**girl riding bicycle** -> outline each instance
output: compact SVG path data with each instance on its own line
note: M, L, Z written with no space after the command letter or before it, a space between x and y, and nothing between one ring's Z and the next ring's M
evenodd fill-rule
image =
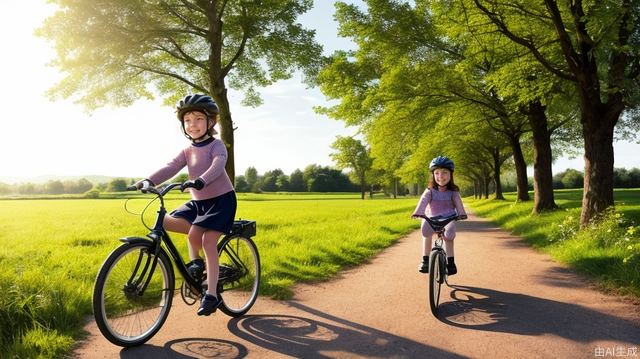
M420 215L437 216L442 216L444 217L456 214L462 219L467 218L459 192L459 188L455 185L453 180L454 164L449 158L442 156L438 156L431 161L429 169L432 175L427 188L422 195L414 212L411 216L415 218ZM432 238L434 231L430 224L423 219L421 227L423 239L422 256L422 260L419 266L419 272L428 273L429 269L429 255L432 245ZM454 248L453 241L456 235L455 228L455 221L451 221L445 228L445 248L447 255L447 271L449 275L453 275L457 273L457 268L454 259Z
M234 188L225 169L227 154L226 146L222 141L212 136L217 133L214 128L220 111L211 96L196 94L187 96L177 105L177 115L184 134L192 143L165 166L154 173L146 179L140 181L135 185L140 189L161 183L173 177L186 165L190 179L182 185L182 189L193 187L190 191L192 199L165 217L163 226L170 231L188 234L188 247L191 261L187 265L190 274L198 281L202 279L205 268L205 263L200 256L200 250L204 251L207 271L207 290L201 300L197 315L211 315L221 303L216 292L219 273L217 243L222 234L231 232L237 205Z

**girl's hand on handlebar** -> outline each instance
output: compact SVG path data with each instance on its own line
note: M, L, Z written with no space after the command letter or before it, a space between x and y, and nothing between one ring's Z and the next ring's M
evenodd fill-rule
M143 192L154 186L154 184L151 180L147 179L144 179L139 181L133 185L128 187L127 190L142 190Z
M193 188L197 190L201 190L205 187L205 183L203 179L202 178L198 178L194 180L188 180L183 183L180 188L182 192L183 191L188 188Z

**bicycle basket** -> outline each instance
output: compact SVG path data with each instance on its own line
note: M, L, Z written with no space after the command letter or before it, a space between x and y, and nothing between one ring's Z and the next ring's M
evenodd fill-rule
M248 220L237 220L233 222L232 231L233 234L238 234L246 238L250 238L256 235L256 221Z

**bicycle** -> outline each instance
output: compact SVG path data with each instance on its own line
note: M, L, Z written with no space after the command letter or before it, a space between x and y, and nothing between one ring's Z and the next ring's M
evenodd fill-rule
M182 186L182 183L172 183L162 188L146 187L142 193L153 193L155 197L141 213L142 224L150 230L147 238L137 237L126 237L119 239L123 243L109 254L103 263L96 278L93 295L93 310L97 325L103 335L112 343L125 348L143 344L158 332L168 317L175 291L175 280L174 265L183 278L183 282L180 288L180 294L186 305L194 305L206 290L206 277L198 280L190 275L183 259L163 226L163 220L167 213L164 202L164 196L173 189ZM255 244L251 238L256 234L256 222L248 220L236 220L230 233L223 236L218 245L220 275L217 286L217 292L222 301L218 309L232 317L239 317L248 312L257 299L261 272L259 253ZM144 221L143 215L151 203L159 199L160 206L152 229ZM137 190L134 185L127 190Z
M426 216L418 215L416 217L425 219L437 235L434 245L429 256L429 303L432 314L437 317L439 304L440 291L442 283L449 285L447 280L448 276L447 269L447 257L446 252L442 245L444 240L445 226L455 220L466 219L466 216L460 216L456 215L445 217L438 216L430 218Z

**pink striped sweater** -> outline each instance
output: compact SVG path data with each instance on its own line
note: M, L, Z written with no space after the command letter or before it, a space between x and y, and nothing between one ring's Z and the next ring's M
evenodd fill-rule
M201 190L190 189L193 200L200 200L213 198L234 190L233 186L226 172L225 168L227 157L227 151L223 141L212 138L199 143L194 143L180 152L177 156L164 167L152 174L149 178L154 184L159 184L173 177L183 168L187 166L189 178L194 180L199 177L203 179L205 183L205 187Z

